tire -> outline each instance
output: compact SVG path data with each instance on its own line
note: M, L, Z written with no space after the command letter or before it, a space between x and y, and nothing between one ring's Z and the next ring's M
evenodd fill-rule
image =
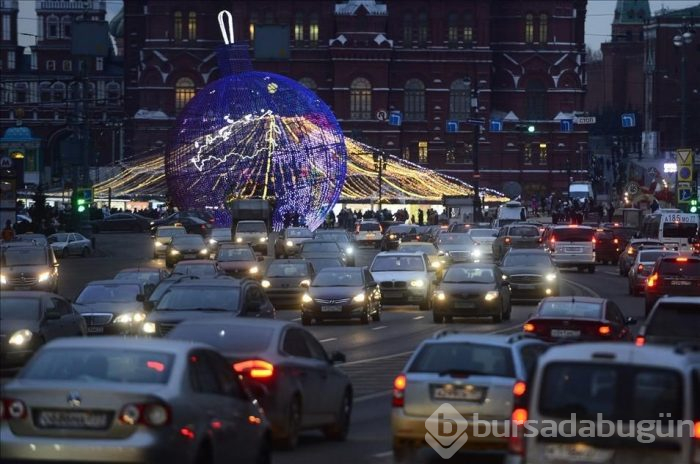
M588 268L588 272L591 274L595 273L596 269L596 266L594 265L590 265Z
M271 464L272 461L271 456L271 446L269 442L269 438L265 438L262 442L256 458L256 464Z
M299 434L301 427L302 411L301 400L298 395L295 395L290 402L287 413L287 429L285 435L276 439L275 443L278 448L286 450L292 450L296 448L298 444Z
M311 325L311 317L302 315L301 322L303 326L307 326Z
M500 310L498 315L496 315L492 316L492 321L495 323L500 323L504 321L503 307L501 306Z
M444 316L438 314L434 312L433 313L433 322L436 323L442 323L444 320Z
M82 257L86 257L90 255L90 251L89 248L85 247L82 250L81 255Z
M429 299L426 299L426 300L420 303L419 306L419 310L422 311L426 311L430 310L430 303Z
M322 429L324 436L329 440L340 442L346 441L350 426L350 421L352 410L352 393L347 389L343 396L336 420L333 424L326 426Z
M363 325L369 324L369 314L367 309L365 307L365 309L360 317L360 323Z

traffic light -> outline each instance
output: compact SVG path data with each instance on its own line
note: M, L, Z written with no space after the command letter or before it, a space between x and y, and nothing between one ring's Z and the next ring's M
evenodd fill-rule
M698 201L697 197L695 197L690 200L689 208L689 212L692 213L698 213Z
M535 126L533 125L528 125L527 130L528 133L534 133L535 131Z
M77 201L77 210L79 213L83 213L86 209L85 203L86 203L85 199L81 198L78 198Z

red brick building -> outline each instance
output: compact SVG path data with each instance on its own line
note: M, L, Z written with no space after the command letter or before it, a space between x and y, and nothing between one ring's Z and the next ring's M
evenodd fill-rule
M346 134L421 164L471 181L474 173L474 127L461 122L456 133L447 130L447 121L483 118L487 121L478 146L482 185L500 189L507 180L522 183L527 196L565 189L571 176L588 171L587 133L584 127L567 123L583 108L586 78L584 35L586 0L534 1L445 0L440 2L412 0L250 0L197 2L174 0L126 0L124 13L126 145L132 155L164 145L178 111L196 91L219 77L214 49L221 41L216 15L222 9L232 10L237 40L253 42L256 28L262 31L265 25L289 26L289 60L254 60L255 69L272 71L291 77L313 89L332 107ZM401 126L390 126L383 116L399 110L404 118ZM534 134L521 130L534 125Z

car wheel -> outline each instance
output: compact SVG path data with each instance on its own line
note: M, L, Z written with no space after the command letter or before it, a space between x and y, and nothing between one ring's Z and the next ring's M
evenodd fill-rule
M369 317L368 310L365 308L363 312L360 317L360 323L364 325L369 323Z
M499 314L492 316L492 319L494 323L501 323L503 320L503 307L500 308Z
M307 326L311 324L311 317L303 315L302 314L301 321L303 326Z
M90 249L86 247L85 246L82 250L81 256L84 257L86 257L90 255Z
M381 311L379 307L378 307L375 312L372 316L372 320L376 322L379 322L381 319Z
M427 298L426 300L420 303L419 306L419 310L422 311L426 311L430 310L430 302Z
M594 265L590 265L588 268L588 272L592 274L595 273L596 269L596 266Z
M265 438L262 442L260 446L256 460L256 464L271 464L272 460L271 459L271 447L268 438Z
M347 389L343 396L335 423L327 426L322 429L325 436L328 440L339 441L345 441L349 432L352 407L352 393Z
M445 317L434 312L433 313L433 322L436 323L442 323Z
M292 450L297 447L302 420L302 410L301 401L298 395L292 398L287 414L287 430L285 436L277 439L276 443L278 447L287 450Z

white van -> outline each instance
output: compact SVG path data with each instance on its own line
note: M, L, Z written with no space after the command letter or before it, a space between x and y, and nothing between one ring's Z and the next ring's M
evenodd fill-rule
M509 201L502 205L498 208L497 217L494 221L493 228L498 228L512 223L526 220L526 213L525 209L519 201Z
M667 212L669 210L660 210L652 214L648 215L644 218L640 233L641 237L659 240L665 244L666 248L681 251L692 252L692 246L690 240L696 236L700 227L700 215L695 213Z
M569 186L569 198L572 200L577 200L582 204L587 197L590 201L595 198L592 183L587 181L574 181Z

